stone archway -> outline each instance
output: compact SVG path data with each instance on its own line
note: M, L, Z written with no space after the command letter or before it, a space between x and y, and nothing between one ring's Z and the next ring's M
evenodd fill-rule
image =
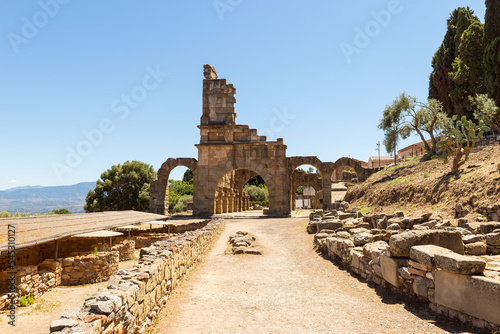
M320 159L315 156L299 156L297 157L291 157L287 158L291 177L292 179L293 174L297 167L304 165L310 165L314 167L321 172L321 181L322 203L322 209L329 209L331 206L331 184L332 186L331 177L333 171L328 163L323 163ZM290 198L292 198L296 188L290 188Z
M308 185L313 187L316 193L315 198L315 203L314 208L321 208L323 205L319 206L320 200L323 200L323 188L322 177L317 177L319 176L315 173L310 174L296 169L292 172L291 191L291 209L295 211L295 194L296 190L299 186L303 186Z
M160 214L168 214L168 208L169 198L168 193L168 179L171 171L178 166L184 166L191 170L193 174L193 183L197 176L197 160L192 158L168 158L162 165L158 172L158 179L151 182L150 189L150 212Z
M328 210L331 206L331 198L332 174L336 167L342 165L352 166L361 182L377 169L364 168L353 159L343 158L334 163L330 162L324 163L315 156L295 157L286 157L286 146L281 137L274 141L267 141L266 136L259 136L256 129L250 129L248 125L236 125L235 100L236 89L224 79L218 79L216 71L213 67L206 65L209 70L204 72L202 115L200 121L200 143L195 145L198 150L198 159L184 158L168 159L158 171L158 180L151 182L151 198L150 202L151 212L165 214L168 210L168 175L175 166L185 166L193 172L193 186L194 190L193 207L193 215L209 216L216 213L218 183L225 174L235 171L233 189L241 192L245 179L257 173L265 179L270 193L269 204L269 216L286 217L291 214L291 201L293 172L300 165L312 165L322 173L321 188L323 200L322 207Z
M250 202L248 194L245 193L243 189L246 183L252 178L259 175L258 173L247 169L236 169L224 174L218 182L215 191L215 208L214 210L215 214L238 212L249 210L250 206Z

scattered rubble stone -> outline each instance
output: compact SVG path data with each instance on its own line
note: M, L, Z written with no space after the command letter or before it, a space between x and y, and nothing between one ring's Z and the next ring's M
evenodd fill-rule
M251 234L245 231L239 231L234 235L229 236L229 244L232 245L231 250L233 254L249 254L260 255L262 254L262 250L255 242L256 239L253 234ZM329 235L325 233L322 236L326 238Z

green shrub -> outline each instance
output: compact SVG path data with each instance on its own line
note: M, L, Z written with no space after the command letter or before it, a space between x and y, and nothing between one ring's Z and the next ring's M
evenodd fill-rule
M250 201L250 204L253 205L259 205L263 207L269 207L269 201Z
M252 202L258 201L262 202L264 201L268 201L269 197L269 192L267 188L251 185L246 185L243 190L249 195L249 200Z
M22 306L26 306L31 305L34 301L34 297L32 296L22 296L20 300L21 307Z
M64 208L60 209L54 209L48 214L71 214L71 212L67 209Z
M186 206L186 203L194 201L193 200L193 196L191 195L182 195L184 196L177 197L173 200L171 202L169 198L169 210L171 213L175 213L182 212L184 207Z

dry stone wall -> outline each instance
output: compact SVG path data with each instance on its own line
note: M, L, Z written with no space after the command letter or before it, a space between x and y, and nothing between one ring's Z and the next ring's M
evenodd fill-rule
M66 258L62 260L62 285L78 285L101 282L106 280L118 271L119 254L118 250L111 252L100 252L96 254Z
M113 246L111 250L114 252L118 252L119 256L119 262L133 260L135 255L135 241L133 240L125 240L120 243Z
M39 297L44 293L53 288L61 284L61 277L62 269L60 261L50 260L46 260L37 266L21 266L16 268L15 278L16 280L16 290L17 296L13 301L19 306L21 297ZM9 309L10 304L12 301L8 295L10 281L8 281L12 275L9 270L0 272L0 289L3 293L0 297L0 313L2 313Z
M316 233L314 239L319 248L333 258L340 259L351 271L367 280L405 294L411 294L429 302L431 309L438 313L470 323L478 327L496 330L500 328L500 262L500 258L490 247L496 243L498 231L495 222L486 222L464 227L452 227L450 221L443 221L438 217L432 220L432 215L428 214L413 218L404 217L402 212L389 215L384 214L363 216L359 213L317 210L311 214L308 233ZM348 204L337 205L347 210ZM469 251L476 252L474 256L470 255Z
M153 243L150 247L141 249L140 262L131 270L119 270L117 274L110 278L108 286L88 295L82 307L62 314L60 319L52 322L50 330L53 333L125 333L132 334L145 332L148 326L157 315L160 308L167 300L172 290L186 273L199 259L202 254L207 251L223 227L223 222L214 220L198 231L189 231L166 240Z

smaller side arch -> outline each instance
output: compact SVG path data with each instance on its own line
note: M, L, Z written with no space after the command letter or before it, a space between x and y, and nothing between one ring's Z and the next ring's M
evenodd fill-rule
M315 208L320 208L319 204L321 199L324 197L322 196L323 190L323 185L322 178L318 177L316 173L310 174L299 170L295 170L292 174L292 179L291 206L293 211L295 208L295 193L296 189L300 186L309 185L313 187L316 193L315 198Z
M194 180L196 180L197 176L196 172L198 163L196 159L192 158L168 158L162 165L158 171L158 176L157 180L151 182L150 187L150 212L164 215L168 214L168 204L169 200L168 193L168 178L170 173L175 167L182 166L189 168L193 174Z

